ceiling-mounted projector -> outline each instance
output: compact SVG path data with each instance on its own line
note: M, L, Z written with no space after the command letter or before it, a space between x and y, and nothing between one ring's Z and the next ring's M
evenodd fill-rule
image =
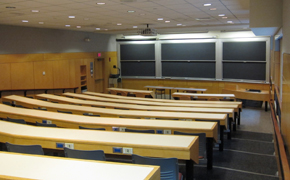
M151 28L150 29L148 24L147 23L147 28L143 29L139 29L138 32L139 35L146 36L156 36L157 34L157 33L156 29Z

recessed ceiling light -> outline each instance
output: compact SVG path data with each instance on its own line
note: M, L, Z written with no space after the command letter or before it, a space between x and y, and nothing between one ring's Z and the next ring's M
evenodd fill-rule
M233 21L227 21L227 23L233 23Z
M117 25L122 25L122 23L117 23Z
M133 28L138 28L138 26L133 26Z
M210 8L210 10L217 10L217 8Z
M126 11L129 13L134 13L136 11L130 10Z
M100 30L100 28L96 28L96 30Z
M30 22L27 20L22 20L22 22Z
M105 5L107 3L103 3L99 2L101 3L95 3L98 5Z
M225 16L221 18L226 19L229 18Z
M44 24L44 22L39 22L39 24Z
M205 6L211 6L211 4L210 3L206 3L206 4L203 5Z
M76 28L81 28L81 26L76 26Z
M165 23L169 23L171 22L167 20L166 22L165 20Z
M182 24L177 24L177 26L182 26Z
M35 13L39 12L39 10L32 10L30 11Z
M109 29L104 29L106 31Z
M72 19L76 17L74 16L68 16L68 18Z
M159 18L156 20L163 20L163 18Z
M142 14L138 14L141 16L147 15L144 13L140 13Z
M70 27L70 25L65 25L66 27Z
M221 16L225 16L225 14L219 14L218 16L223 17Z
M89 20L89 18L84 18L84 20Z

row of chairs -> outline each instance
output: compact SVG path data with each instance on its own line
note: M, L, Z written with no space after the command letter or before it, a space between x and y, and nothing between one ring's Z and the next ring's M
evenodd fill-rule
M132 162L136 164L155 165L160 166L161 180L177 180L182 179L182 175L179 172L178 159L176 158L153 158L145 157L133 154L132 157ZM65 157L82 159L93 160L106 161L106 159L104 151L100 150L78 150L67 148L65 146L64 151ZM44 155L43 148L39 145L19 145L13 144L6 142L6 146L8 151L11 152L22 153L31 154Z

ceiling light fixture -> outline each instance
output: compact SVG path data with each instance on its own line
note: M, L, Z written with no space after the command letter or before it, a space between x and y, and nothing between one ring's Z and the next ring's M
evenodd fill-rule
M40 10L31 10L31 12L36 13L40 12L38 11Z
M126 12L130 13L134 13L136 11L132 10L129 10Z
M68 18L73 19L76 17L74 16L68 16Z
M70 25L65 25L66 27L70 27Z
M182 26L182 24L177 24L177 26Z
M225 16L221 18L226 19L229 18Z
M84 18L84 20L89 20L89 18Z
M227 21L227 23L233 23L233 21Z
M121 23L117 23L118 26L119 24L119 26L123 24Z
M22 20L22 22L23 22L25 23L30 21L26 20Z
M144 13L140 13L142 14L138 14L141 16L147 15Z
M96 28L96 30L100 30L100 28Z
M76 28L81 28L81 26L76 26Z
M210 8L210 10L217 10L217 8Z
M98 5L105 5L107 3L95 3Z
M225 16L225 14L219 14L218 16L223 17L221 16Z
M39 22L39 24L44 24L44 22Z
M163 18L159 18L156 20L163 20Z
M138 28L138 26L133 26L133 28Z
M165 23L169 23L171 22L167 20L166 22L165 20Z
M210 3L206 3L206 4L203 5L205 6L211 6L211 4Z

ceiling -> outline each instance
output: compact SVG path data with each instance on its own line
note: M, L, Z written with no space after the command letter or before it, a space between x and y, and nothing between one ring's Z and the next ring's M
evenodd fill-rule
M249 28L249 0L0 0L0 24L21 26L43 28L61 29L91 32L117 34L132 34L137 33L138 29L144 29L146 25L157 30L158 34L165 33L186 33L202 31L219 30L244 30ZM212 6L204 6L205 3L210 3ZM97 5L97 3L107 3L103 5ZM40 12L32 12L32 10L37 10ZM210 10L210 8L216 8L216 10ZM69 18L69 16L75 16L75 18ZM219 16L219 14L224 14L224 16ZM163 18L163 20L158 20L158 18ZM136 11L131 13L127 11ZM68 28L64 25L70 25ZM29 22L22 22L24 20ZM123 25L116 25L119 23Z

